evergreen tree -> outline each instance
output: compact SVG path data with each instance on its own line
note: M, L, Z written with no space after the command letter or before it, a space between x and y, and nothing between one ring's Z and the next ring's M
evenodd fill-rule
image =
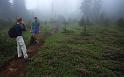
M11 19L10 10L11 12L10 8L11 4L10 4L9 0L0 0L0 4L1 2L0 7L0 19L5 20L10 20Z
M118 18L117 25L122 28L124 27L124 19L123 18L120 18L119 20Z
M28 13L25 5L25 1L23 0L14 0L13 3L13 7L15 14L16 17L20 17L27 18L26 15L29 15L26 13Z
M100 16L102 5L102 0L83 0L81 8L83 15L84 20L87 21L87 18L90 22L94 23L98 22L99 18L100 20Z

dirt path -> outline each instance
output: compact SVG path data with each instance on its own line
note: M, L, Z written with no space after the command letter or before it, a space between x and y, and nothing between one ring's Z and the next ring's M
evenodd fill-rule
M8 62L6 66L5 64L5 68L4 66L0 71L0 77L25 77L27 70L28 63L26 62L25 61L22 57L22 59L14 58ZM29 58L30 58L37 53L37 52L39 48L43 48L46 46L42 45L34 45L36 46L31 46L28 48L28 52ZM41 35L41 39L40 37L39 40L43 41L49 36L54 34L54 33L58 32L58 28L54 28L52 32L50 32L48 36L42 36Z
M0 77L25 77L27 70L28 63L31 63L29 62L24 62L26 61L22 58L20 59L16 57L12 59L6 64L5 65L0 71ZM28 48L27 53L28 51L29 58L30 58L37 53L38 49L46 46L43 46L43 44L39 45L33 45ZM42 35L43 36L40 36L39 40L42 41L43 41L48 37L46 37Z
M21 59L16 58L14 59L9 62L8 63L1 71L0 73L0 77L25 77L26 71L27 71L27 67L28 63L25 62L23 58ZM43 45L36 45L38 46L33 46L29 47L28 52L29 57L32 57L38 50L38 49L43 47Z

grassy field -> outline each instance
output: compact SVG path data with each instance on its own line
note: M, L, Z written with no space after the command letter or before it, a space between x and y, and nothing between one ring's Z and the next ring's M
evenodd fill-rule
M82 28L79 26L73 26L73 25L69 27L67 33L63 32L60 32L51 36L46 40L45 45L48 47L40 49L38 53L32 58L32 62L29 64L28 68L27 77L124 77L124 50L124 33L119 31L117 28L113 27L106 27L92 26L88 27L88 35L86 36L80 34Z
M0 27L1 28L0 35L0 67L1 67L5 64L17 54L16 49L16 39L15 38L11 38L8 36L8 32L9 28L13 25L12 23L8 25L8 23L4 25L7 25L7 26L3 27L5 26ZM28 31L24 32L23 33L24 40L27 46L28 49L28 46L29 48L31 35L30 30L30 25L27 25L27 30ZM46 35L52 30L52 27L51 29L50 24L46 25L47 24L41 24L41 32Z

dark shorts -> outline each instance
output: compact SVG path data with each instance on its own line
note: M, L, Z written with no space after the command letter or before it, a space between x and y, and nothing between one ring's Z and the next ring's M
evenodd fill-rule
M39 28L35 28L37 29L33 29L32 32L33 35L38 34L39 34Z

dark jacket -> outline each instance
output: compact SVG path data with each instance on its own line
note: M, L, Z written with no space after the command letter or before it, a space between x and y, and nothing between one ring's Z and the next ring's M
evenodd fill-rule
M16 30L17 36L22 36L22 32L25 31L26 31L26 29L24 24L16 24Z

